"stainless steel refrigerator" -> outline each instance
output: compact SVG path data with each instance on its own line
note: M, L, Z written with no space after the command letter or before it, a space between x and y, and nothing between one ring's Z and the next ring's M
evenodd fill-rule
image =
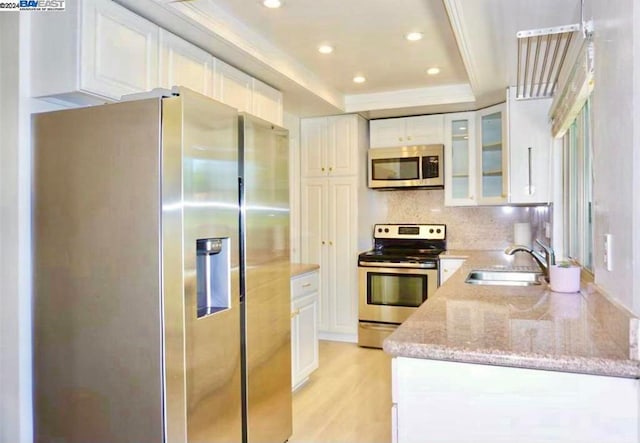
M287 132L257 119L242 117L233 109L184 88L179 95L39 114L33 120L34 142L34 437L37 443L284 442L291 434L288 206Z

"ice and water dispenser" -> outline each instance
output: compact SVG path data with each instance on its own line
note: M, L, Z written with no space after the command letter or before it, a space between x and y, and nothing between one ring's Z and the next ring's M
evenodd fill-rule
M197 317L200 318L230 308L231 298L231 287L230 282L231 278L230 259L230 238L207 238L197 240Z

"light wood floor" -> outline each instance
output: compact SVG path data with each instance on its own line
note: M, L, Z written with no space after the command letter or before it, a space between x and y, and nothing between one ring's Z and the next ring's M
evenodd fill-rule
M299 388L293 395L293 433L289 443L328 443L332 442L349 443L389 443L391 439L391 358L381 350L361 348L354 344L324 341L320 341L320 368L312 374L307 384Z

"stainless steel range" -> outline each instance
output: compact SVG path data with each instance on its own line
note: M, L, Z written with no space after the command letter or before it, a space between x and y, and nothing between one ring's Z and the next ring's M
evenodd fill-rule
M380 224L374 226L374 249L360 254L358 259L359 273L359 321L358 342L359 346L381 348L383 339L390 334L426 300L433 294L439 284L438 278L439 254L446 249L446 226L431 224Z

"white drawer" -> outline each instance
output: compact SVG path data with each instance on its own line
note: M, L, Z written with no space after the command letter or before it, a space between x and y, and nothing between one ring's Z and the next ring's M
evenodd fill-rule
M296 298L310 293L317 292L319 287L319 274L317 270L312 272L306 273L292 278L291 283L291 297Z

